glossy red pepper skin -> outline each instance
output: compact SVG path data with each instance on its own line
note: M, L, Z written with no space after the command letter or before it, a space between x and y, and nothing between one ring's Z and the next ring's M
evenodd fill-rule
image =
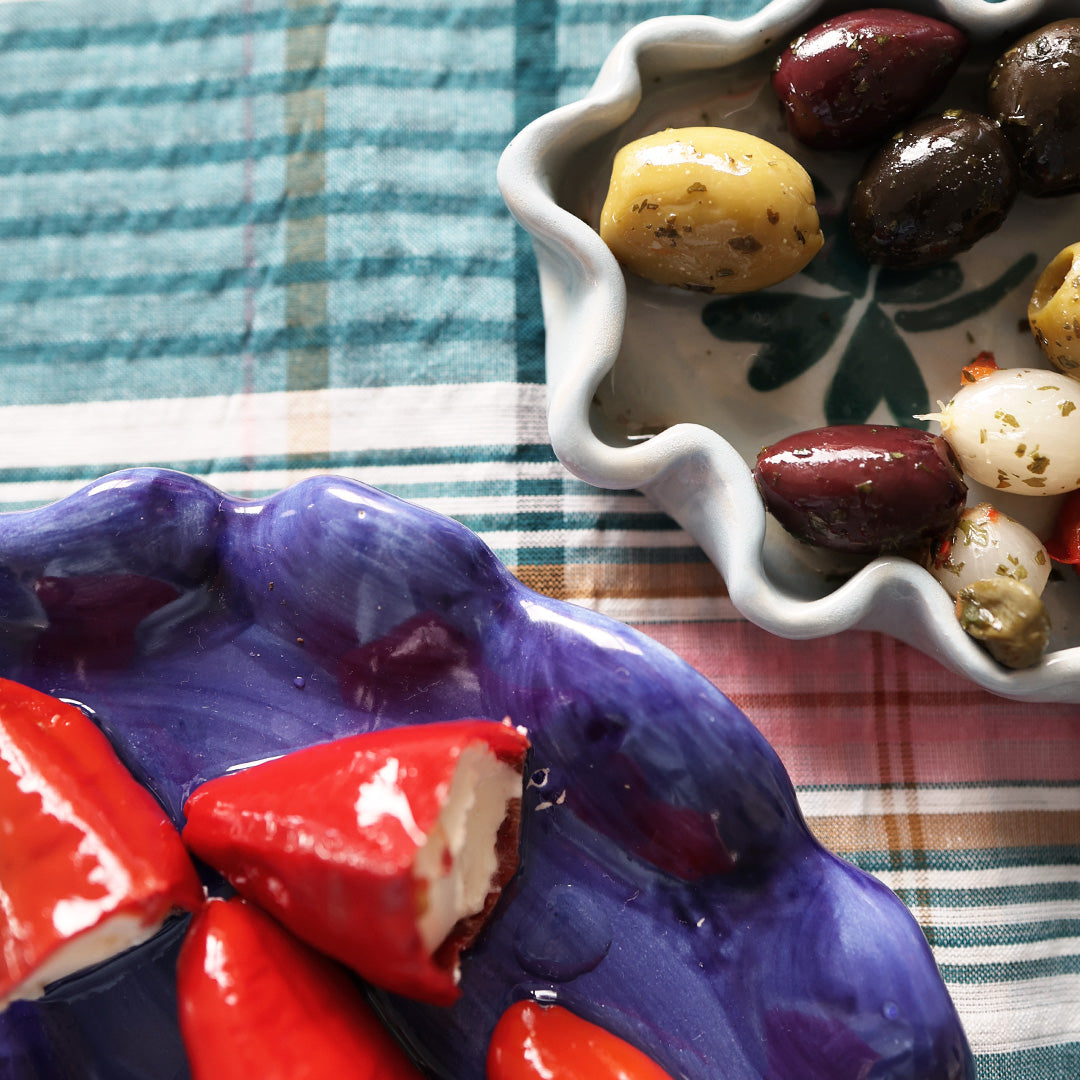
M134 915L148 931L177 908L195 910L203 901L203 889L178 833L152 795L134 779L97 726L79 709L17 683L0 679L0 999L19 995L17 988L63 945L115 915Z
M343 968L299 941L270 917L237 896L229 900L211 899L192 920L179 955L177 970L180 1024L193 1080L220 1080L224 1077L249 1077L261 1080L422 1080L420 1074L368 1005L353 980Z
M517 866L520 798L511 806L496 846L501 860L483 911L457 927L433 954L422 942L418 921L427 899L414 873L416 855L439 818L457 762L466 747L479 742L502 761L522 771L529 743L525 735L507 723L468 720L406 726L361 734L306 748L208 782L196 790L186 803L183 836L190 849L225 876L237 891L276 917L297 936L384 989L444 1006L457 999L458 958L477 933Z
M1080 491L1072 491L1065 496L1059 509L1052 534L1045 542L1047 552L1055 562L1080 565Z
M486 1070L487 1080L649 1080L671 1080L670 1075L640 1050L613 1034L558 1005L542 1006L534 1001L526 1000L509 1006L496 1025L489 1046Z

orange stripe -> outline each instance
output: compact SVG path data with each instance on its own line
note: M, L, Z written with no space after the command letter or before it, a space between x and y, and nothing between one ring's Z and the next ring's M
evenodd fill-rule
M1075 850L1080 831L1080 811L1018 811L1014 812L981 812L966 814L891 814L862 817L840 816L820 816L807 819L811 830L825 846L840 854L870 851L917 851L1060 847ZM912 822L917 822L917 829L911 829Z
M627 599L647 599L709 597L724 597L727 592L721 577L711 564L694 563L638 564L603 564L535 565L528 564L510 567L511 572L524 584L536 592L562 600Z

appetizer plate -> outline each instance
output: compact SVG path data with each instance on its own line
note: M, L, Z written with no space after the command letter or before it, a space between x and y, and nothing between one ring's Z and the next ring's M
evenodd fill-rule
M776 0L737 22L702 16L667 16L638 24L615 46L586 97L537 119L511 142L500 161L499 182L505 201L534 240L546 326L549 433L555 453L571 472L597 487L641 490L693 536L722 574L733 603L746 617L782 637L809 638L855 628L885 631L938 658L943 664L997 694L1036 701L1080 701L1080 584L1070 568L1056 569L1044 598L1055 628L1043 663L1019 672L1002 667L960 629L950 597L920 565L894 556L856 562L798 544L767 517L750 471L758 451L781 437L830 423L883 423L938 428L914 415L932 413L960 387L960 368L986 349L1002 367L1046 367L1025 322L1028 299L1041 270L1067 244L1080 238L1080 196L1041 200L1021 196L1003 227L954 260L924 272L873 269L850 248L844 223L846 197L868 152L813 152L789 137L767 79L774 59L795 34L831 14L873 5L853 3L826 5ZM802 163L814 179L826 245L804 273L756 294L723 298L657 285L624 274L596 231L616 149L633 139L665 128L706 124L745 129L780 146ZM935 108L981 108L988 64L1024 31L1075 11L1067 1L907 0L899 6L948 20L969 32L973 47ZM969 502L988 499L1044 536L1058 508L1055 498L1002 498L973 484Z
M532 746L522 804L521 865L476 944L463 956L460 1000L446 1009L371 991L384 1020L439 1080L483 1080L488 1039L502 1011L519 999L559 1003L645 1050L676 1080L739 1080L795 1075L805 1080L973 1080L972 1054L922 932L895 894L822 848L809 833L780 760L748 720L702 676L658 644L620 623L534 593L515 580L479 539L455 522L354 482L323 476L257 501L231 498L181 473L139 470L115 474L50 507L0 517L0 673L89 709L129 767L179 824L186 797L200 782L287 751L358 731L466 717L511 720L527 729ZM176 921L144 945L0 1014L0 1075L20 1080L163 1079L187 1075L176 1019L175 964L184 924Z

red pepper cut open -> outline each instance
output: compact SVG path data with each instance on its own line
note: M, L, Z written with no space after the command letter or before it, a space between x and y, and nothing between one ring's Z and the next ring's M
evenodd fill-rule
M193 1080L217 1080L228 1075L271 1080L422 1080L420 1074L368 1005L356 983L341 966L307 946L255 906L238 897L210 900L193 919L182 945L177 967L180 1026Z
M147 937L176 909L194 910L203 903L203 889L178 833L152 795L133 778L98 727L78 708L19 684L0 678L0 910L0 1007L15 998L38 997L49 982L113 955Z
M517 867L523 772L529 744L525 734L505 721L463 720L405 726L353 736L303 749L208 782L196 790L186 804L183 837L193 852L224 875L238 892L270 912L301 939L347 965L376 986L443 1006L457 999L460 954L473 941Z
M530 999L511 1005L498 1020L489 1045L486 1068L487 1080L621 1080L671 1080L670 1075L639 1049L610 1032L578 1016L560 1005L542 1005Z

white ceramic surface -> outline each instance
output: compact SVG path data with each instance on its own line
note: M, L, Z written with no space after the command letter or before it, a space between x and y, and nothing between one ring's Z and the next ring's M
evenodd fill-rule
M767 81L771 61L796 32L837 11L869 5L775 0L757 14L735 22L695 15L652 19L631 29L611 52L587 96L537 119L511 142L500 161L499 186L512 213L531 235L537 258L545 320L550 440L559 459L578 477L601 488L641 490L692 534L722 574L734 605L751 621L785 638L812 638L854 628L881 630L910 643L992 692L1033 701L1080 701L1080 587L1074 574L1057 572L1044 597L1055 625L1051 647L1040 666L1020 672L1003 669L960 629L945 591L919 565L891 556L852 568L796 543L767 519L749 469L758 449L784 435L826 423L825 401L850 338L870 309L893 325L917 364L930 404L952 397L962 365L987 348L1002 366L1045 366L1029 333L1018 331L1035 278L1057 250L1080 237L1080 197L1038 201L1022 195L1003 228L954 261L952 285L899 294L869 267L853 285L832 272L805 274L766 291L828 299L840 306L842 325L812 367L770 389L750 385L764 341L720 340L705 326L701 313L714 299L626 277L595 230L615 150L630 139L662 128L706 122L750 130L786 148L815 176L821 213L839 215L865 153L822 154L797 145L785 132ZM912 0L896 5L936 15L967 29L973 48L938 107L977 106L988 62L1021 32L1071 12L1069 0ZM1000 508L1044 532L1057 506L1054 499L993 499ZM934 314L992 293L997 297L989 308L929 330ZM865 419L898 423L883 399ZM971 502L987 495L973 488Z

